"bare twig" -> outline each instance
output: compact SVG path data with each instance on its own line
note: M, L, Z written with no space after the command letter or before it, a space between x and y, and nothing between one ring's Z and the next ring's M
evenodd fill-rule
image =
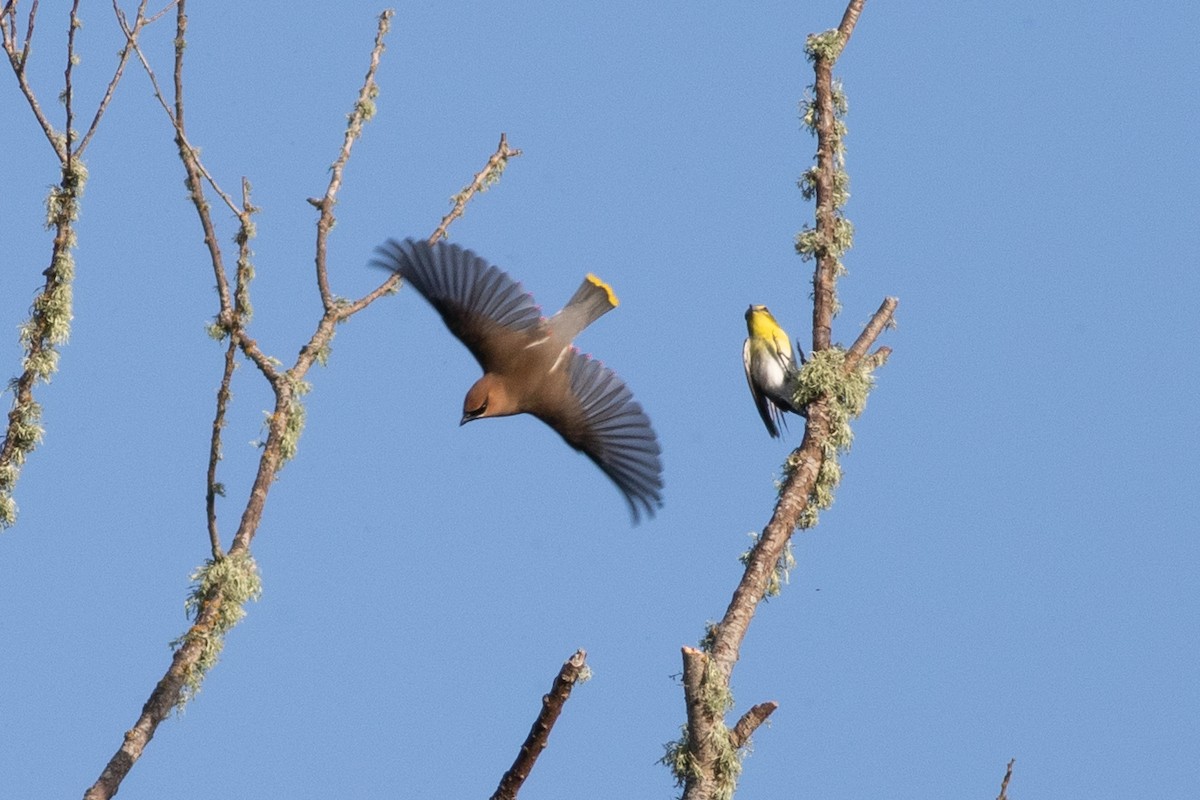
M521 155L521 150L509 148L505 134L502 133L497 150L491 155L483 168L475 175L473 180L455 196L455 205L451 212L444 217L427 240L432 244L445 236L450 225L464 213L467 203L478 193L484 190L490 181L489 176L498 176L506 166L508 160ZM364 309L381 296L393 291L400 282L399 273L391 273L381 285L359 299L340 306L338 310L338 321L343 320Z
M72 155L75 134L73 130L74 106L72 78L74 65L76 60L75 47L75 34L80 24L78 17L79 0L74 0L70 13L68 31L67 61L64 74L64 85L63 100L65 107L65 149L69 168Z
M778 707L778 703L774 701L768 701L756 705L746 712L730 732L730 743L735 748L741 748L747 743L754 732Z
M211 551L214 559L220 558L225 554L221 546L217 523L216 498L224 494L223 486L217 481L217 466L222 457L221 435L225 425L225 414L231 395L231 384L236 362L237 342L231 338L225 352L223 374L217 394L217 401L210 442L210 449L206 481L206 512Z
M496 151L481 171L475 175L473 180L454 197L454 206L441 222L428 241L432 244L444 237L450 224L464 213L467 204L475 194L484 191L499 179L507 165L508 160L521 155L522 150L509 148L505 133L501 133L499 144Z
M117 4L117 0L113 0L114 11L127 39L127 47L131 47L138 58L151 83L156 98L176 129L176 145L191 152L192 167L208 183L231 211L238 216L241 211L231 196L222 189L200 160L196 150L187 138L183 128L183 118L177 118L178 107L182 104L182 85L178 71L180 63L179 48L177 47L177 69L175 86L176 96L176 112L173 111L161 89L156 76L140 46L137 29L129 26L124 14ZM184 3L177 0L174 4L177 10L177 31L186 32L186 13L182 13ZM172 6L169 5L152 18L156 19ZM189 180L193 179L189 173Z
M39 124L60 161L65 164L67 159L66 141L60 138L42 109L32 88L28 81L26 71L38 8L38 0L34 0L28 13L26 34L22 43L18 44L16 32L16 3L9 2L0 16L0 25L3 25L3 45L19 87Z
M374 46L371 53L369 66L344 135L342 147L332 166L329 184L322 198L312 202L320 211L316 249L316 270L318 286L323 304L327 311L334 307L335 300L329 286L326 260L328 236L335 222L333 210L354 141L360 137L365 123L374 116L376 110L375 99L379 93L375 77L385 47L384 43L393 13L390 9L380 14Z
M1005 775L1002 781L1001 790L996 800L1008 800L1007 790L1013 773L1013 769L1015 762L1015 758L1009 760Z
M587 679L589 673L586 663L586 652L580 649L565 662L556 677L549 693L543 696L541 709L511 768L504 775L490 800L514 800L548 742L549 735L576 683Z
M886 327L891 324L898 304L898 298L888 297L882 303L851 348L847 351L845 365L847 370L854 369L870 347Z
M99 123L114 95L117 86L123 76L125 67L128 61L130 50L128 46L123 46L119 52L118 65L98 106L89 128L81 140L76 152L80 155L84 152L98 128ZM148 0L141 0L136 15L133 30L139 31L162 16L166 9L149 18L145 18L145 8ZM168 8L174 5L173 1Z

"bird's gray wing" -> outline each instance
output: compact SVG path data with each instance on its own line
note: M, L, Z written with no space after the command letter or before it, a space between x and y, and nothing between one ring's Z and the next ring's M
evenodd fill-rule
M532 296L507 274L474 253L455 244L441 242L431 245L425 241L410 238L401 243L390 239L377 249L372 264L398 273L418 291L438 311L449 330L465 344L486 371L513 352L513 334L520 334L522 347L542 324L541 314Z
M756 365L752 348L752 338L747 338L744 343L743 350L743 360L747 382L757 410L767 430L772 438L779 438L779 427L786 427L786 421L774 402L760 389L760 379L755 374Z
M651 517L662 504L662 477L661 450L649 419L626 385L613 371L586 355L572 349L570 359L566 367L571 397L569 402L556 408L538 410L533 413L556 429L571 446L583 452L613 480L628 501L635 523L643 511Z

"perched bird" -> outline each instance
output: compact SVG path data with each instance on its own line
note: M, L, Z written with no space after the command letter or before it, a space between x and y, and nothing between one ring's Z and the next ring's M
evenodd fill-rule
M612 288L590 273L567 304L551 318L543 318L531 295L499 268L457 245L440 242L433 245L409 238L402 243L391 240L377 249L376 265L400 274L438 311L447 327L471 351L485 373L466 393L460 425L481 418L530 413L550 426L572 447L584 453L612 479L623 494L637 523L642 510L650 516L662 505L661 451L649 419L622 380L612 371L575 348L571 342L585 327L619 304Z
M749 335L743 345L743 359L746 378L757 409L771 437L778 437L780 427L786 428L785 411L805 416L804 408L795 406L793 398L799 371L789 337L764 305L750 305L745 315Z

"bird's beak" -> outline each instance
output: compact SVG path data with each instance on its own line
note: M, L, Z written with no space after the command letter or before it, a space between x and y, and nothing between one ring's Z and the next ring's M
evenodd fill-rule
M475 417L469 414L464 414L460 421L460 427L475 419Z

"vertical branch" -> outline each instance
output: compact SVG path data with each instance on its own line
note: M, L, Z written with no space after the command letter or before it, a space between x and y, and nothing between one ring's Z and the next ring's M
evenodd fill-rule
M20 340L24 350L21 373L8 384L14 395L0 447L0 530L14 524L17 511L13 493L23 462L42 440L41 410L32 393L38 382L49 382L58 367L59 347L68 341L72 317L74 264L72 252L76 245L75 223L88 174L80 156L90 137L94 134L123 74L127 54L124 50L84 139L77 146L73 124L76 105L72 72L76 62L75 37L80 25L78 16L79 0L72 4L67 35L67 61L64 73L65 132L57 132L44 113L26 75L38 7L36 0L31 4L24 39L18 42L16 3L11 0L0 9L0 39L20 89L61 165L60 182L51 188L47 201L47 225L54 233L49 266L43 271L44 283L35 297L29 319L21 326ZM146 23L143 0L133 29L139 32Z
M65 108L65 128L64 133L67 168L70 169L75 133L73 129L73 87L72 82L73 68L76 62L75 45L75 34L80 25L78 14L79 0L74 0L70 13L68 31L67 62L64 73L64 87L63 97Z
M320 210L316 248L316 272L319 291L325 310L329 311L334 305L334 298L329 286L326 261L328 236L335 223L333 210L343 179L345 168L350 156L354 141L361 136L364 124L372 118L376 112L375 99L379 92L375 77L385 47L384 43L394 11L386 10L379 17L378 26L367 72L353 111L350 115L340 151L332 166L329 184L321 200L309 201Z
M832 67L849 39L865 0L851 0L838 29L809 38L806 48L815 66L814 100L806 115L818 141L815 167L806 172L802 185L805 195L816 199L815 226L797 237L797 251L816 260L813 276L813 355L800 374L797 398L808 412L803 440L787 461L784 480L771 518L745 559L746 568L721 621L710 628L703 650L683 648L684 690L688 719L681 741L668 745L665 760L672 768L687 800L723 800L732 796L740 769L737 751L746 744L750 735L777 707L774 702L761 703L748 710L730 731L723 718L732 705L729 682L750 624L786 556L788 544L796 528L815 525L817 508L829 505L839 474L835 454L850 441L848 419L860 413L871 383L870 369L883 363L890 351L884 347L867 361L865 353L892 318L897 301L888 297L848 354L832 347L832 321L837 312L836 281L843 268L839 258L849 246L851 227L837 212L848 196L841 141L844 131L837 115L845 105L832 80Z
M813 282L813 318L812 351L827 349L831 342L832 321L836 306L835 288L837 259L828 243L832 241L835 224L834 191L836 168L834 158L833 129L834 112L832 88L832 59L818 58L815 65L815 101L818 117L817 136L818 140L815 188L816 204L815 216L817 236L816 259Z
M26 72L38 8L38 0L34 0L28 14L26 31L22 44L17 41L17 18L15 1L7 3L0 15L0 23L3 27L3 45L19 87L38 123L60 161L65 163L67 156L65 140L61 139L43 111L34 91L28 81Z

